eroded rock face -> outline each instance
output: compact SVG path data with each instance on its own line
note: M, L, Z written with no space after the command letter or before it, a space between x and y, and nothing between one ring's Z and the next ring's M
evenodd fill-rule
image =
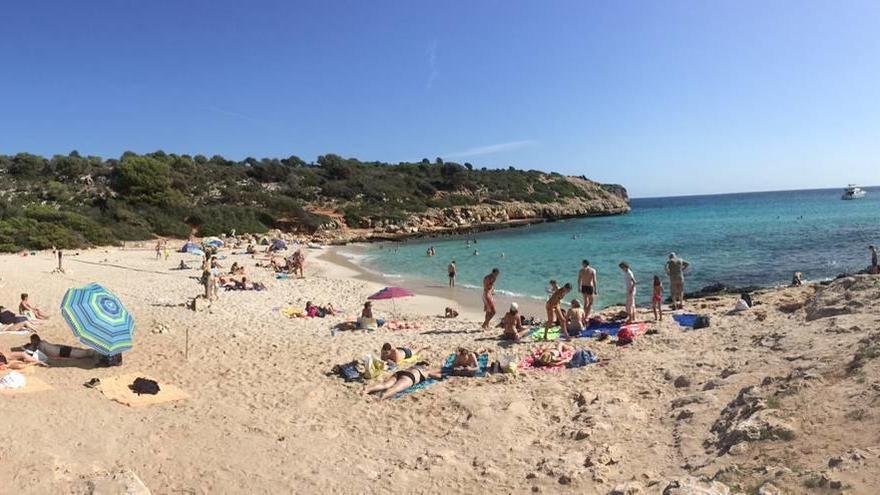
M716 435L716 439L713 443L718 449L721 454L727 453L738 444L766 440L790 440L796 436L796 429L782 418L778 410L768 409L760 387L756 386L752 386L741 389L738 395L722 412L720 417L714 424L711 431Z
M379 219L365 219L361 227L369 232L346 229L340 222L320 232L319 236L323 242L341 243L364 240L466 232L519 225L527 223L579 217L623 214L630 210L626 191L622 186L599 184L582 178L568 177L569 181L582 190L583 194L577 197L563 198L553 203L521 202L502 202L482 203L478 197L473 197L474 204L447 208L432 208L420 213L411 215L405 219L392 222Z
M862 312L864 304L860 301L876 299L880 294L880 282L877 277L866 275L856 275L837 279L821 289L807 301L805 308L807 321L812 321L817 319Z

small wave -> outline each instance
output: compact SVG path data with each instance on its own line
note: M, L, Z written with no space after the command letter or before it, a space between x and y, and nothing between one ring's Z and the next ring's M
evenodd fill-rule
M384 273L380 273L381 276L387 278L399 279L403 278L403 276L399 274L392 274Z

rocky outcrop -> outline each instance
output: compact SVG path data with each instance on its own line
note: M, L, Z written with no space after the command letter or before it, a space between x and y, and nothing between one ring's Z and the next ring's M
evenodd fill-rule
M474 204L444 208L432 208L399 221L379 220L370 220L360 229L347 229L341 221L335 223L335 227L322 230L318 235L321 241L332 243L375 240L388 240L435 235L469 233L570 218L624 214L630 211L629 200L626 190L622 186L599 184L582 178L570 177L569 181L584 192L579 197L563 198L553 203L525 202L482 202L478 197L474 197Z

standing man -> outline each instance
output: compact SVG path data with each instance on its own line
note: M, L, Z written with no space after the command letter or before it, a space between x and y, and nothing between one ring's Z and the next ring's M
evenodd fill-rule
M880 274L880 264L878 264L878 256L876 248L872 245L868 248L871 255L871 264L869 269L869 273L874 274Z
M582 267L578 275L578 285L584 301L584 305L585 319L589 319L594 298L598 296L597 283L597 273L595 269L590 266L589 260L585 259L582 262Z
M494 300L494 286L500 273L499 268L493 268L491 273L484 277L483 282L483 292L482 297L484 306L484 310L486 315L485 320L481 328L485 330L489 328L489 323L496 313L496 308Z
M449 264L447 268L448 272L449 284L450 289L455 287L455 280L457 272L456 264L454 259Z
M626 300L626 310L627 316L626 323L631 324L635 322L636 314L635 298L636 294L636 287L637 283L633 273L630 268L629 264L626 262L622 262L618 265L624 273Z
M683 277L684 271L689 267L689 263L680 258L679 259L674 252L669 254L668 260L665 266L665 271L669 278L670 282L670 289L672 301L672 309L683 309L684 293L684 282Z

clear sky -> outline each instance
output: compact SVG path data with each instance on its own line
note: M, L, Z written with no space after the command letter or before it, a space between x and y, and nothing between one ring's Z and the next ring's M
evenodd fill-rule
M0 16L0 153L31 152L46 155L77 150L82 154L117 156L124 151L220 154L230 158L299 156L309 161L328 152L370 160L397 161L439 157L482 166L544 169L625 184L634 196L667 195L880 184L880 1L594 1L582 0L318 1L309 2L248 0L40 1L2 2Z

